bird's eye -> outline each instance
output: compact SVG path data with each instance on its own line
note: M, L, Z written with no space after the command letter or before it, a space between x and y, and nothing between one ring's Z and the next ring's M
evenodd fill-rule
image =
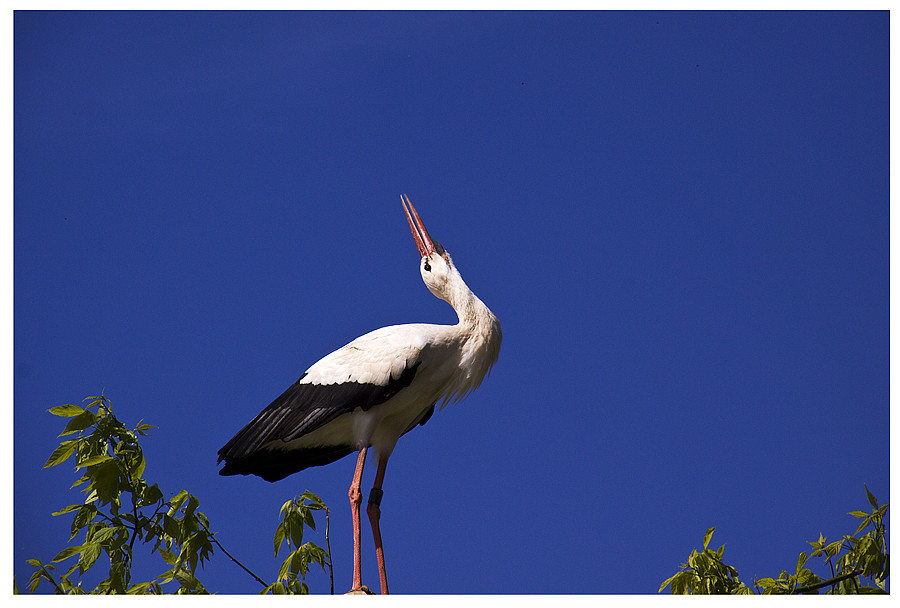
M431 271L431 267L428 261L426 259L424 266L424 270L429 272Z

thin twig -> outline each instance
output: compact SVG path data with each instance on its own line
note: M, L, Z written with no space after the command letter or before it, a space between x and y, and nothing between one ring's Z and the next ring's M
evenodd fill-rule
M331 595L334 595L334 582L332 560L333 562L331 551L329 529L330 531L330 524L329 511L326 507L325 511L326 521L326 527L325 536L328 555L328 561L330 580L330 589Z
M204 522L198 518L198 520L208 534L211 541L215 543L223 552L227 556L260 583L264 587L268 587L267 583L248 568L227 551L221 543L215 538L215 534L211 532Z
M134 548L139 529L139 521L137 503L137 498L132 478L131 471L126 458L122 456L121 461L125 469L128 489L131 495L132 509L132 515L135 523L130 527L132 533L129 545L129 550L125 560L128 568L126 585L131 581L131 567L133 563Z

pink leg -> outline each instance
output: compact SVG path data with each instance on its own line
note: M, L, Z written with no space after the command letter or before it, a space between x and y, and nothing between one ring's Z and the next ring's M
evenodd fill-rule
M385 566L383 549L379 523L380 517L380 504L383 493L382 488L383 480L386 468L387 458L379 459L375 478L372 490L369 496L369 501L367 507L367 512L372 529L379 571L381 589L381 593L385 595L389 594Z
M360 488L362 475L367 453L367 448L363 447L360 451L353 480L348 493L351 505L351 510L353 522L354 562L353 581L351 591L363 589L361 579L361 535L360 512L360 505L362 501L362 494Z

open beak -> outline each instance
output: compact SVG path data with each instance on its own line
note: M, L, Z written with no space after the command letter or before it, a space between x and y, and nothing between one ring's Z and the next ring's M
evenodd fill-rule
M433 253L438 253L443 256L443 248L431 238L414 206L406 195L401 195L401 199L412 234L421 257L425 257Z

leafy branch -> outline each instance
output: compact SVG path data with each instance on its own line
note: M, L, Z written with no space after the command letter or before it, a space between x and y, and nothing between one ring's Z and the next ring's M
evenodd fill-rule
M845 535L839 540L829 543L820 532L818 540L808 542L812 547L812 553L800 553L794 573L783 570L777 578L766 577L754 580L754 589L739 581L737 570L722 562L724 545L715 552L707 548L715 527L706 531L702 551L693 550L679 572L664 581L659 589L660 593L668 585L672 594L818 594L820 589L827 587L830 594L885 594L889 572L889 556L885 520L888 504L881 505L866 487L866 494L873 511L852 511L848 514L862 520L853 535ZM824 556L831 573L830 578L824 579L816 574L806 565L809 558ZM870 579L875 586L865 585L863 579ZM862 536L858 534L868 529Z
M309 588L303 580L311 564L331 567L329 552L310 542L302 544L304 525L315 530L314 510L324 510L328 519L328 510L319 497L308 491L282 506L282 521L276 530L276 556L283 539L291 552L280 569L277 582L269 585L226 550L211 530L207 516L199 511L199 499L184 489L167 499L157 484L151 484L143 478L146 462L138 439L155 427L141 422L133 429L128 428L113 415L109 399L101 395L86 398L87 406L67 404L49 409L50 413L70 419L59 437L66 437L48 458L43 468L56 466L72 459L81 476L72 487L81 486L86 497L83 503L73 504L53 513L54 517L73 513L70 542L83 533L81 544L67 546L46 564L37 559L27 560L35 569L29 580L28 590L35 593L42 581L49 582L56 594L163 594L163 586L176 582L175 594L206 594L207 590L197 577L197 569L212 557L214 545L264 587L263 592L284 593L309 593ZM158 553L169 569L149 581L132 582L137 541L151 547L150 553ZM82 587L82 579L104 553L109 559L109 575L91 590ZM57 564L77 556L77 560L63 573L57 573Z
M740 581L737 570L733 567L724 563L722 559L724 552L724 544L716 550L708 549L715 527L711 527L705 531L702 551L692 550L685 564L682 565L682 570L663 582L659 589L660 593L666 586L671 585L671 594L752 594L752 590Z
M311 564L318 563L324 570L327 565L331 571L330 553L311 542L303 543L303 534L305 525L315 530L314 510L324 510L327 516L329 511L323 502L313 493L306 491L300 496L284 503L280 512L283 519L276 528L274 539L274 550L277 558L283 545L287 545L288 553L279 570L277 581L266 587L261 593L285 594L289 593L302 594L309 593L308 585L303 580ZM332 594L333 592L333 571L331 576Z

